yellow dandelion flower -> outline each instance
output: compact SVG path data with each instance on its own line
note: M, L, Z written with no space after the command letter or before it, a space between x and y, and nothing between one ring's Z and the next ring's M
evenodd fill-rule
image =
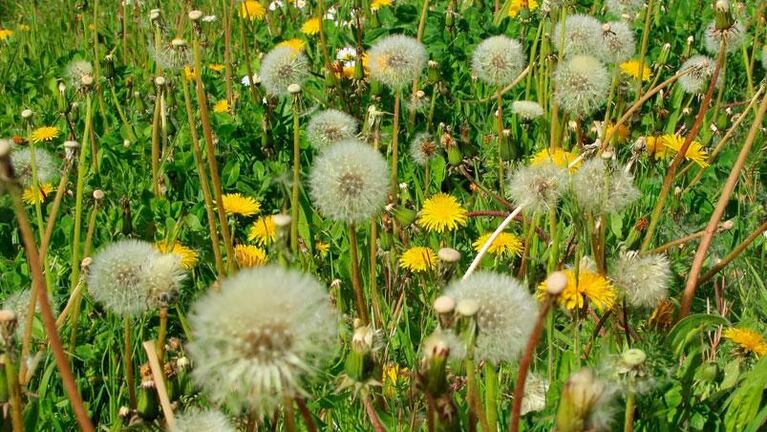
M237 214L245 216L254 215L260 211L260 204L253 197L245 197L239 193L235 193L231 194L224 194L222 197L222 204L226 213L229 214Z
M638 79L640 75L640 64L639 60L634 59L626 61L619 66L622 73L631 77L635 79ZM642 81L646 81L650 79L651 75L651 70L645 63L642 68Z
M9 38L13 35L13 31L9 29L4 29L0 28L0 42Z
M488 250L488 252L494 255L500 255L507 254L511 256L518 256L522 251L522 242L518 237L510 233L501 232L494 240ZM493 233L487 233L480 236L473 244L476 251L480 250Z
M391 362L388 362L383 365L382 375L383 381L382 386L384 395L390 398L396 397L397 388L401 385L403 385L408 382L409 375L407 367L402 367L395 363Z
M60 131L57 127L49 126L41 127L34 130L31 135L31 141L35 143L46 142L51 141L59 136Z
M401 256L399 262L400 267L413 271L419 272L431 270L436 265L438 257L432 249L427 247L412 247L404 252Z
M330 245L328 243L320 241L316 241L318 242L315 242L315 249L318 253L320 257L325 258L328 254Z
M225 70L225 65L221 64L210 64L207 68L213 71L219 73Z
M44 202L47 197L53 192L53 188L52 184L48 183L40 184L37 190L31 187L27 188L23 191L22 198L25 203L30 205Z
M508 14L509 17L514 18L523 10L526 9L532 11L538 9L539 5L536 0L512 0L511 3Z
M321 22L320 18L311 18L304 22L301 28L301 32L307 35L314 35L319 33L320 31Z
M570 270L565 270L565 274L568 282L566 287L557 298L558 305L568 310L580 309L584 307L587 301L599 310L610 309L615 303L617 296L614 286L604 277L596 273L584 269L580 269L577 284L574 271ZM546 281L539 284L537 297L542 300L546 294Z
M240 17L245 19L254 20L261 20L266 16L266 11L264 7L258 1L252 0L246 0L241 3L240 10Z
M272 215L267 215L258 218L250 227L247 237L249 241L253 241L262 246L271 243L276 237L276 225L274 224Z
M198 261L198 253L192 249L177 242L172 243L174 244L170 248L165 240L157 241L154 246L156 250L162 253L172 253L180 258L182 267L186 269L191 269L195 267Z
M191 81L195 80L195 74L193 68L189 66L185 66L184 69L184 76L187 81Z
M26 32L31 30L31 28L29 25L25 24L19 24L16 28L20 31Z
M613 141L622 142L626 141L630 134L630 130L626 126L621 124L615 129L614 124L610 123L607 126L607 135L611 136Z
M739 346L739 348L745 351L753 353L758 357L760 357L767 354L767 341L758 333L750 329L744 328L728 328L723 333L724 338L731 341Z
M384 7L392 6L393 0L372 0L371 5L370 3L370 8L372 11L376 11Z
M289 39L281 42L277 45L278 47L287 46L293 49L294 51L299 52L303 51L305 47L305 43L303 40L296 38L292 38L294 39Z
M425 201L417 223L428 231L435 231L441 233L447 230L451 231L467 224L467 212L459 203L455 197L444 193L440 193L433 196Z
M239 267L243 268L260 266L265 264L268 260L266 253L264 250L256 246L250 245L244 245L240 244L240 245L235 246L235 258Z
M346 62L350 64L345 64L342 68L342 76L349 79L354 78L356 70L356 64L353 62Z
M569 167L571 163L578 158L577 154L558 148L552 152L547 148L541 150L534 155L530 162L530 164L534 166L543 164L547 162L552 162L557 166L563 168L568 168L571 173L576 171L581 166L581 162L579 160L574 166Z
M692 141L685 154L685 160L692 161L704 169L710 165L707 163L708 155L700 142L696 141ZM687 138L675 135L667 134L660 137L661 143L668 149L672 150L674 154L678 153ZM668 151L663 154L667 155Z
M218 113L228 113L229 111L229 104L227 100L218 100L213 106L213 112Z

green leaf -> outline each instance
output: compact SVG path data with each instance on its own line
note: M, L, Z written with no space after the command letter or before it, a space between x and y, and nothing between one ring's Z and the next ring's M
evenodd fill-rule
M727 431L740 431L750 424L754 422L760 413L760 407L765 386L767 386L767 356L764 356L754 367L751 371L744 375L740 386L736 389L728 400L727 410L725 414L725 427Z
M717 315L703 314L694 314L684 318L680 321L672 328L667 337L667 341L674 352L678 357L685 349L702 331L708 328L719 325L729 325L729 321L722 317Z

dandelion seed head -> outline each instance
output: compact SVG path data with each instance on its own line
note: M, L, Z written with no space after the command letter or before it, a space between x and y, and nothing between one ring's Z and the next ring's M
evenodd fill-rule
M706 28L704 32L704 44L706 51L713 55L717 55L720 51L722 39L726 40L725 50L728 53L738 52L744 44L748 35L742 23L738 21L733 24L730 28L723 30L717 30L715 21L712 21Z
M235 430L225 415L219 411L214 411L210 410L206 411L192 410L183 413L175 417L175 424L170 432L235 432Z
M316 114L311 118L307 126L307 137L310 143L316 147L320 148L344 140L354 138L357 131L358 123L356 119L350 115L334 109L327 109Z
M571 56L584 54L593 55L600 49L602 42L602 25L597 19L591 16L580 14L575 14L567 17L565 21L564 42L564 56L568 57ZM559 22L554 25L554 31L552 37L551 42L555 50L559 51L562 45L562 23Z
M687 93L696 94L700 94L707 90L708 84L714 73L716 62L709 57L701 55L696 55L684 62L679 71L690 71L678 79L678 83L683 90ZM715 86L721 87L723 80L722 74L720 73Z
M360 222L376 214L384 207L388 191L388 167L385 159L381 154L370 147L355 139L341 141L326 148L316 159L310 173L309 180L312 200L322 214L331 219L344 222Z
M523 206L526 211L531 213L544 212L557 204L566 183L566 171L550 162L527 166L522 166L511 174L507 193L517 206Z
M65 71L65 75L71 87L77 90L81 89L83 85L82 77L93 76L93 67L90 62L83 60L74 60L67 65Z
M602 43L599 58L607 64L620 64L632 58L636 51L636 42L634 33L626 23L621 21L614 21L602 25Z
M526 344L533 327L538 311L537 304L526 288L511 276L492 272L477 272L466 279L453 282L447 287L445 294L455 299L459 304L464 300L472 300L478 302L479 308L475 316L478 328L475 352L478 360L483 360L498 364L499 362L515 360Z
M640 196L639 190L634 186L633 177L620 167L611 167L603 158L594 158L585 162L572 178L571 187L574 197L584 211L595 212L617 213L623 210Z
M533 101L514 101L512 104L512 111L520 117L526 120L532 120L542 116L544 114L544 110L542 106L537 102Z
M192 374L193 381L202 388L212 402L223 404L234 410L247 410L263 415L270 415L285 397L306 396L304 386L334 354L337 338L337 315L330 305L327 293L317 281L304 273L275 266L267 266L243 270L223 281L219 292L210 292L194 303L189 320L192 336L186 351L195 365Z
M451 360L456 361L462 360L466 354L466 348L464 342L451 330L437 329L425 338L422 344L423 355L426 360L430 359L435 356L446 357Z
M24 188L28 188L32 186L33 182L33 156L31 147L23 147L13 146L11 153L11 163L13 167L16 178ZM53 183L59 178L60 174L58 166L59 164L55 157L49 152L37 146L34 150L34 173L36 174L38 184Z
M146 300L147 304L150 309L156 309L162 307L166 307L175 300L182 284L186 277L181 258L177 255L172 253L161 253L152 257L149 261L146 268Z
M427 165L432 158L437 154L438 148L437 144L433 136L428 133L423 132L417 134L412 141L410 147L410 155L417 164L423 166Z
M428 55L424 46L414 38L402 35L391 35L378 40L367 53L367 65L372 78L394 89L400 89L412 82L419 77L425 67Z
M624 294L627 302L634 307L641 307L654 308L664 299L668 297L668 289L671 279L671 272L669 260L665 255L660 254L640 255L635 252L622 252L618 258L613 264L610 273L610 277L613 282Z
M148 309L149 305L147 301L147 281L150 269L150 261L160 256L151 243L137 240L122 240L109 244L95 255L89 269L88 282L88 288L94 299L116 314L126 316L134 316L144 312Z
M575 432L585 430L597 432L609 430L615 410L613 404L618 393L615 386L597 377L591 369L584 368L570 376L563 389L559 410L556 417L556 429L563 432Z
M526 63L525 55L520 42L503 35L488 38L482 41L476 48L472 56L472 72L481 80L488 84L499 86L503 86L512 82L524 68Z
M289 95L288 86L292 84L297 84L301 85L309 76L309 63L307 57L299 51L289 46L278 46L271 50L263 57L259 74L261 78L261 83L269 94L280 97Z
M165 44L161 46L153 46L151 50L153 56L156 63L164 69L176 71L193 66L193 57L192 52L184 39L178 38L172 40L169 44Z
M554 98L562 109L575 117L582 118L592 114L604 104L609 90L610 80L607 69L601 62L592 56L584 55L578 55L570 58L556 68L553 77L555 88Z
M627 17L631 20L635 17L645 4L645 0L606 0L605 4L609 12L619 17Z
M2 302L2 309L13 311L16 317L16 327L15 334L16 338L20 340L22 338L29 319L29 303L31 296L32 290L28 288L11 294ZM39 311L39 302L36 306L36 311Z

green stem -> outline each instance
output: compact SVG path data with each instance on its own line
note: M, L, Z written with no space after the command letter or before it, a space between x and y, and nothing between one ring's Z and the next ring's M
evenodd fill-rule
M125 316L123 322L124 326L123 330L124 336L124 345L123 358L126 383L128 388L129 406L131 409L135 409L137 405L136 401L135 382L133 369L132 348L131 334L132 330L131 325L131 320L130 316Z
M484 367L485 389L485 405L487 422L492 431L497 428L497 413L496 404L498 396L498 377L495 365L490 362L485 362Z
M74 290L79 280L80 272L80 241L82 220L84 187L85 183L87 151L88 147L84 142L90 139L90 133L92 126L93 107L91 96L89 93L86 97L86 109L85 130L83 134L83 145L81 145L77 169L77 176L75 200L75 212L73 234L71 246L72 251L70 265L71 265L70 292Z
M349 223L349 236L351 260L352 285L355 304L358 313L358 317L363 323L363 325L369 323L369 318L366 305L360 272L357 235L356 230L356 225L353 223Z
M293 102L293 175L291 205L291 249L294 254L298 254L298 236L299 214L300 204L299 200L300 184L300 132L299 94L295 94Z

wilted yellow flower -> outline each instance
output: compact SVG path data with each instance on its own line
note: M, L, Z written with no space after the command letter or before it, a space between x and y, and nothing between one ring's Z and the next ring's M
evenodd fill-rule
M227 100L218 100L213 106L213 111L216 113L228 113L229 111L229 104Z
M207 68L215 72L219 73L225 70L225 65L221 64L209 64Z
M321 24L322 24L320 18L311 18L304 22L301 28L301 32L307 35L313 35L319 33Z
M372 0L370 6L371 11L376 11L383 7L387 7L391 5L393 2L393 0Z
M675 156L681 148L685 141L685 137L668 134L660 137L646 137L645 140L647 151L655 157L661 159ZM685 159L694 162L704 168L710 166L707 162L708 156L706 152L699 141L693 141L688 148L685 154Z
M35 143L45 142L50 141L58 137L60 133L60 131L57 127L48 126L44 127L41 127L34 130L31 135L31 141Z
M412 247L404 252L401 256L399 262L400 267L403 268L418 272L431 270L436 265L438 257L432 249L427 247Z
M552 152L548 147L537 152L530 161L530 165L534 166L543 164L547 162L551 162L555 165L561 168L568 168L571 173L576 171L581 165L581 161L578 161L574 166L570 167L570 164L578 158L577 154L558 148Z
M292 48L294 51L299 52L303 51L305 47L305 43L302 39L294 38L280 42L277 46L278 47L286 46Z
M224 194L222 197L222 202L224 209L227 214L237 214L245 216L254 215L260 211L260 205L253 197L245 197L239 193L235 193L231 194Z
M640 64L639 60L634 59L626 61L619 66L622 73L631 77L635 79L638 79L640 75ZM645 63L642 68L642 81L646 81L650 79L651 75L651 70Z
M266 10L258 1L252 0L246 0L241 3L240 10L240 17L251 20L260 20L264 18L266 14Z
M162 253L171 253L177 256L181 259L181 265L186 269L191 269L198 263L198 255L196 251L178 242L173 243L171 248L164 239L155 243L154 248Z
M510 233L501 232L494 240L488 250L488 252L494 255L500 255L507 254L513 256L519 255L522 251L522 242L518 237ZM487 233L480 236L473 244L476 251L480 250L493 233Z
M753 353L758 357L760 357L767 354L767 341L758 333L750 329L742 328L729 328L723 331L724 338L738 345L741 350Z
M274 224L272 215L266 215L258 218L251 226L248 233L248 241L254 241L262 246L272 242L276 236L276 225Z
M509 9L508 16L512 18L516 17L523 9L527 9L531 11L538 9L539 5L536 0L511 0L511 4Z
M569 269L564 271L567 278L567 286L557 298L557 304L562 307L568 310L580 309L585 306L587 300L596 308L600 310L608 309L612 308L615 303L617 295L615 288L606 278L598 274L585 269L581 268L579 272L577 284L574 271ZM537 297L542 300L547 294L545 280L539 285Z
M25 203L30 205L44 202L44 201L53 191L53 187L50 183L45 183L40 185L37 189L31 187L27 188L23 191L22 198Z
M240 245L235 246L235 258L239 267L243 268L260 266L265 264L268 260L266 253L264 250L256 246L250 245L244 245L240 244Z
M320 241L316 241L318 242L315 242L315 248L318 252L319 256L323 258L326 257L329 251L329 247L330 247L328 243Z
M467 211L460 205L455 197L444 193L438 193L425 201L418 220L418 224L429 231L443 232L446 230L453 230L467 224Z
M9 29L4 29L0 28L0 41L6 40L7 39L13 35L13 31Z

